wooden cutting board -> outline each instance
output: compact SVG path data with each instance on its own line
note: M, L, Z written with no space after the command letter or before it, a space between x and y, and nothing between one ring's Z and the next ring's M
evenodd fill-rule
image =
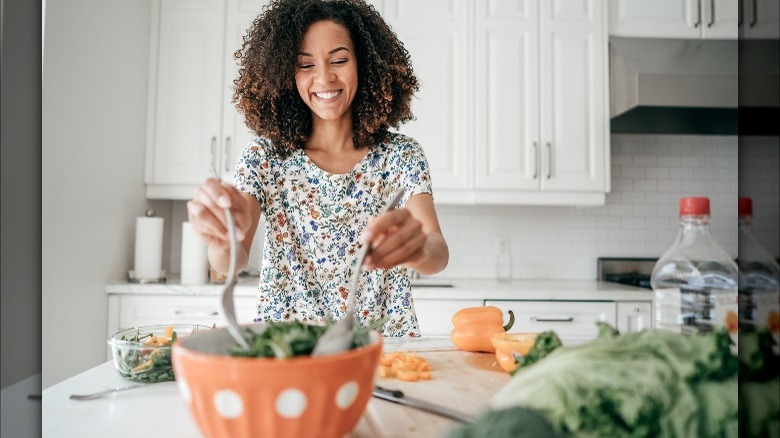
M385 345L385 351L413 351L428 360L432 367L432 379L415 382L406 382L395 379L377 378L375 384L391 389L399 389L407 396L414 397L445 406L473 416L477 415L488 408L488 401L497 390L509 381L510 375L501 369L492 353L476 353L460 351L451 346L430 346L423 343L406 349L406 345ZM348 437L352 438L385 437L442 437L451 429L462 424L450 419L380 399L372 398L360 422Z

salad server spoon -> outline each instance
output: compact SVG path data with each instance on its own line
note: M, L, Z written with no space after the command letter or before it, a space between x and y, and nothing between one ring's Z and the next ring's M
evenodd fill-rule
M332 354L336 354L348 350L352 342L356 314L355 305L356 297L358 290L358 285L364 260L370 249L370 244L365 244L358 254L357 261L357 265L353 274L351 290L348 293L347 304L347 311L344 317L329 327L320 337L317 341L311 355L316 356ZM404 194L404 190L402 187L393 197L381 214L382 214L398 206Z

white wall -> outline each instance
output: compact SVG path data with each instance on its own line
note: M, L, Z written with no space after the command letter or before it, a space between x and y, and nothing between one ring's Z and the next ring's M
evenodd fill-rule
M142 214L149 204L145 199L143 182L151 0L71 0L50 2L46 4L45 59L42 80L42 356L42 384L44 388L105 361L107 300L104 290L105 282L124 277L132 262L134 217ZM170 203L154 203L154 207L169 215Z
M739 195L751 197L753 201L753 212L752 229L757 241L776 258L780 257L780 137L745 137L740 139L739 172Z

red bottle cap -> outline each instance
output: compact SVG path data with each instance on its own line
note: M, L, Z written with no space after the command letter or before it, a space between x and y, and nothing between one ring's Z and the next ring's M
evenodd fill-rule
M748 197L738 197L738 216L753 216L752 205L752 199Z
M679 199L679 212L680 216L689 215L710 215L710 207L709 198L705 197L687 197Z

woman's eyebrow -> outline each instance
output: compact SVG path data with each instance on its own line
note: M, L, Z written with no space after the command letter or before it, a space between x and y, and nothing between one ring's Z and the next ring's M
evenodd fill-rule
M342 46L329 51L328 53L329 55L337 52L342 50L349 51L347 48ZM314 56L310 53L301 51L299 52L299 56Z

